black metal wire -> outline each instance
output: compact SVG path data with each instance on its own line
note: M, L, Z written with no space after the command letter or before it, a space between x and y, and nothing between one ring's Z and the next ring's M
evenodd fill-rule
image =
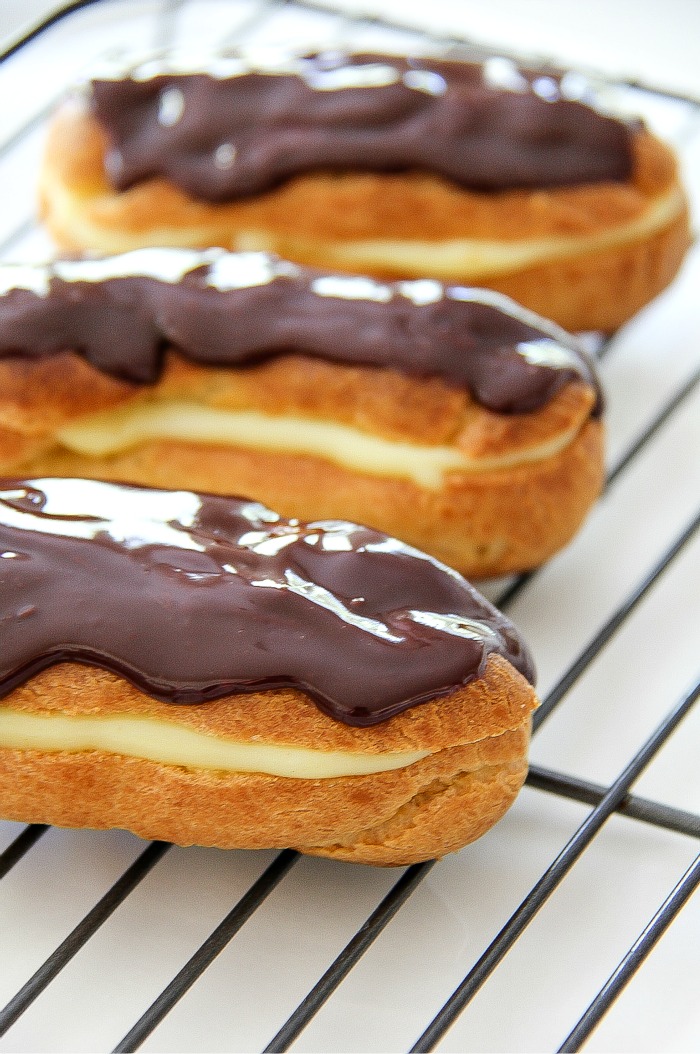
M140 855L136 860L75 928L0 1012L0 1037L4 1034L121 904L170 848L169 843L153 842Z
M596 807L412 1049L429 1050L437 1043L613 811L696 838L700 832L698 816L627 794L628 788L697 698L697 687L677 707L609 789L534 766L528 781L531 786ZM135 1051L181 997L185 994L295 862L297 854L285 850L271 865L118 1045L114 1051ZM286 1051L423 879L433 862L409 868L265 1049ZM169 846L154 842L87 916L0 1014L0 1036L12 1024L162 856ZM568 1038L561 1050L578 1049L574 1044L584 1040L696 886L699 874L696 861L637 941ZM631 597L621 606L548 696L534 721L537 729L693 535L700 520L700 516L692 522ZM616 465L608 477L608 487L695 388L700 377L699 370L679 390ZM267 0L232 32L250 32L283 5L312 7L343 19L343 14L302 0ZM0 878L34 845L47 828L40 826L27 828L0 857ZM77 10L107 0L78 0L45 20L0 55L0 61L15 53L53 24ZM45 120L50 106L35 115L0 148L0 157ZM33 229L31 218L17 227L0 245L0 252L5 251ZM630 81L625 84L660 96L697 105L692 99ZM534 575L521 575L502 598L501 604L508 605ZM367 21L420 32L417 27L396 25L379 17ZM469 41L454 36L443 42L469 47Z
M181 999L279 883L299 858L299 854L291 850L283 850L231 911L115 1048L113 1052L135 1052L177 1002Z
M561 700L619 628L656 583L663 573L693 537L700 526L700 514L699 512L654 567L618 608L544 699L533 717L533 727L536 731L550 715Z
M103 4L109 0L73 0L67 3L59 10L39 21L28 31L7 47L0 52L0 64L10 58L54 25L60 22L68 16L84 8L98 4Z
M691 375L676 391L631 445L613 468L608 473L603 492L604 494L631 462L658 433L662 427L682 404L695 390L700 382L700 366ZM498 598L498 606L505 609L511 604L537 574L537 569L517 576ZM611 342L607 341L601 350L601 355L611 347Z
M0 145L0 161L25 138L34 131L40 128L70 91L69 87L54 95L51 99L16 128ZM258 6L231 31L230 40L237 40L258 27L277 10L287 6L290 0L260 0ZM186 4L188 0L164 0L163 8L157 24L157 41L154 45L154 49L166 47L171 38L179 11ZM84 6L92 6L99 2L104 4L108 0L87 0L52 16L14 46L11 51L0 54L0 63L10 54L32 40L44 30L59 21L66 14L70 14ZM95 62L114 54L113 48L94 58ZM0 252L4 250L4 245L0 243Z
M700 884L700 855L691 865L600 991L559 1049L560 1053L578 1051L635 973L682 908Z
M70 92L70 87L54 95L51 100L19 125L0 145L0 162L28 136L41 127ZM231 31L228 40L237 41L259 27L277 11L289 5L290 0L260 0L258 6ZM109 2L107 0L84 0L76 4L71 4L43 21L9 49L0 54L0 63L64 17L83 7ZM172 36L178 13L187 0L164 0L157 26L158 46L164 47ZM36 216L30 215L24 219L0 241L0 255L7 253L33 229L36 223ZM113 49L109 49L100 56L96 56L95 61L113 54Z
M20 834L0 855L0 880L4 877L10 870L36 843L48 829L48 825L42 824L34 824L26 827Z
M606 483L606 488L612 485L618 477L649 441L659 432L661 428L681 405L695 390L700 382L700 368L699 366L679 388L635 441L631 445L608 475Z
M626 816L678 833L700 838L700 815L671 807L648 799L628 794L619 805L617 811ZM531 764L526 781L528 786L589 805L596 805L600 803L607 792L607 787Z
M547 707L546 716L552 711L568 689L582 673L670 563L682 550L700 523L700 513L694 522L686 529L648 576L640 589L619 609L544 701L543 707ZM286 1050L344 978L355 960L346 966L344 955L350 954L351 942L322 979L291 1016L266 1050ZM690 814L671 815L663 806L656 806L652 803L630 802L627 795L623 795L619 803L612 806L611 810L629 811L632 816L652 822L651 816L655 812L661 826L671 826L680 823L684 834L689 820L692 834L696 832L700 820ZM611 791L605 791L597 800L597 808L607 807ZM578 788L579 793L595 791L594 785L585 786L581 783ZM562 871L548 892L547 897L566 872ZM416 887L424 876L418 873L412 889ZM537 721L538 710L535 715L535 731L543 721ZM365 926L371 928L372 924L369 919Z
M427 875L435 861L410 866L394 886L294 1012L264 1050L264 1054L271 1054L287 1050L336 989L352 968L380 934L396 913Z
M365 16L359 14L363 21L371 22L389 29L397 29L435 40L446 40L458 47L464 47L474 54L484 56L499 56L503 54L504 49L482 42L456 32L439 38L433 37L429 29L414 23L401 21L392 14L391 19L379 15ZM636 89L668 100L695 106L700 105L700 95L697 99L683 92L644 83L635 78L615 80L615 83L622 87ZM555 61L552 56L514 51L508 48L508 56L526 66L559 68L560 64ZM325 5L323 0L292 0L296 5L318 11L327 12L336 10ZM595 70L585 70L579 66L580 72L608 81L610 76Z
M470 49L477 55L499 55L502 50L457 33L434 36L427 27L401 21L393 16L389 19L377 14L368 15L360 12L352 16L355 21L413 33L435 42ZM54 25L83 8L111 2L115 4L120 0L69 0L59 10L39 21L28 31L0 52L0 63L15 54ZM620 86L637 90L676 102L688 104L694 107L700 106L700 98L695 98L683 92L648 84L633 78L615 81ZM324 5L323 0L270 0L271 3L300 7L343 19L347 13ZM530 55L519 56L526 63L548 65L553 61L549 56ZM590 75L607 79L608 75L592 70Z
M554 861L547 869L483 955L458 987L411 1049L411 1053L431 1051L454 1022L501 961L527 926L588 846L612 813L617 810L626 796L631 785L650 762L692 707L700 695L700 681L676 706L641 748L578 829Z

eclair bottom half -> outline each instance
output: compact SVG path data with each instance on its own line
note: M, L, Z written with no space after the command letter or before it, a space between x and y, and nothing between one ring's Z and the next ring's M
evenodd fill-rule
M146 392L104 376L67 352L41 364L9 359L0 364L0 472L93 478L221 494L251 494L286 515L304 519L337 518L368 523L434 556L472 579L524 571L539 565L571 540L600 492L603 479L603 430L600 418L591 416L594 391L582 383L570 383L541 411L519 414L493 414L436 380L420 381L391 372L337 366L297 356L233 371L192 366L171 355L162 380Z
M5 697L0 707L0 812L8 819L69 827L124 828L146 838L225 848L295 848L305 853L370 864L403 865L445 855L478 838L500 818L514 800L526 774L531 712L537 703L532 688L507 660L492 654L481 677L441 698L419 705L371 728L348 727L322 714L300 690L285 689L232 696L204 705L176 706L155 701L115 675L97 668L67 662L43 671Z

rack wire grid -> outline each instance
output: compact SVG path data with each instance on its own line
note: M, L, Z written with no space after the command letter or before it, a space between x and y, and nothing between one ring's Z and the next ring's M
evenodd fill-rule
M25 1051L283 1051L367 1051L696 1050L700 1045L697 985L700 860L699 708L698 649L700 442L700 252L696 244L674 285L598 351L607 400L609 468L606 490L575 542L536 573L490 587L489 592L522 628L538 660L540 697L527 784L508 816L477 843L441 861L395 870L338 863L281 852L235 852L144 843L126 832L66 831L4 822L0 832L0 1050ZM434 41L417 31L274 0L105 0L72 5L10 47L1 65L0 165L1 171L0 257L15 260L45 258L51 249L35 218L34 188L47 118L74 78L102 54L145 44L344 46L472 49L463 39ZM676 146L694 204L700 194L700 103L619 81L605 89Z

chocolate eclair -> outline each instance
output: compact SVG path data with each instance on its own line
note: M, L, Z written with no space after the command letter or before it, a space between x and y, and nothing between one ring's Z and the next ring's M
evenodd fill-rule
M172 53L106 67L89 82L87 92L60 108L51 127L41 175L41 209L58 245L70 251L120 252L143 246L170 245L271 251L306 265L391 279L431 278L493 288L572 330L614 330L667 285L676 273L689 242L688 211L673 152L640 124L604 113L587 79L573 71L527 70L502 57L475 63L374 54L323 53L267 63L224 51L204 60Z
M573 337L495 293L424 280L396 283L316 271L264 254L234 254L221 250L151 249L98 260L0 268L0 473L76 476L227 494L248 493L290 516L364 521L428 552L473 578L535 567L571 538L599 491L603 474L601 396L592 367Z
M230 848L296 847L306 852L367 863L406 864L456 850L488 829L510 805L524 779L531 712L536 704L532 658L514 626L459 575L424 554L374 530L347 522L286 520L255 501L136 488L80 479L0 479L0 816L20 821L131 830L144 837Z

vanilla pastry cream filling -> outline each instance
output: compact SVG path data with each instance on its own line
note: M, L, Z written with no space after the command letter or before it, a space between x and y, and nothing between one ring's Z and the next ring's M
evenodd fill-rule
M308 261L316 260L321 246L326 266L364 271L387 266L407 276L450 279L457 273L461 282L476 283L492 275L504 274L548 261L619 246L645 238L664 228L680 215L685 206L683 191L676 186L652 203L638 218L594 234L511 240L497 240L482 238L448 238L436 241L393 239L306 240L267 230L237 230L233 219L230 239L223 236L222 227L226 222L223 216L208 225L168 227L160 226L142 227L132 233L119 217L123 205L121 196L102 193L92 195L78 192L57 181L51 181L47 188L56 225L68 232L77 243L98 248L103 252L122 252L148 245L221 244L238 251L270 251ZM94 208L91 220L83 208L91 202Z
M241 742L213 737L166 720L125 715L103 717L89 716L46 716L0 708L0 748L75 753L98 751L192 769L203 769L234 773L259 773L297 779L325 779L372 774L406 767L428 756L431 751L406 751L373 755L340 751L325 751L261 743Z
M684 197L680 188L674 188L650 206L638 219L594 234L508 241L469 238L428 241L405 239L375 239L339 241L310 241L258 231L241 232L234 239L234 248L240 251L272 251L304 260L317 258L319 244L323 249L325 266L361 270L389 267L408 275L447 279L458 273L461 281L475 283L482 279L523 269L548 261L613 248L648 236L670 224L684 208Z
M223 444L247 449L318 457L353 471L381 477L408 479L427 489L440 489L447 472L471 472L509 468L523 463L544 460L555 455L569 444L577 433L578 427L563 431L550 440L510 454L492 457L471 458L453 446L438 445L434 446L388 440L365 433L351 426L290 415L274 416L251 410L223 410L191 402L174 401L144 402L87 416L61 428L55 434L56 441L73 452L94 457L107 457L154 440L173 440L204 444Z

